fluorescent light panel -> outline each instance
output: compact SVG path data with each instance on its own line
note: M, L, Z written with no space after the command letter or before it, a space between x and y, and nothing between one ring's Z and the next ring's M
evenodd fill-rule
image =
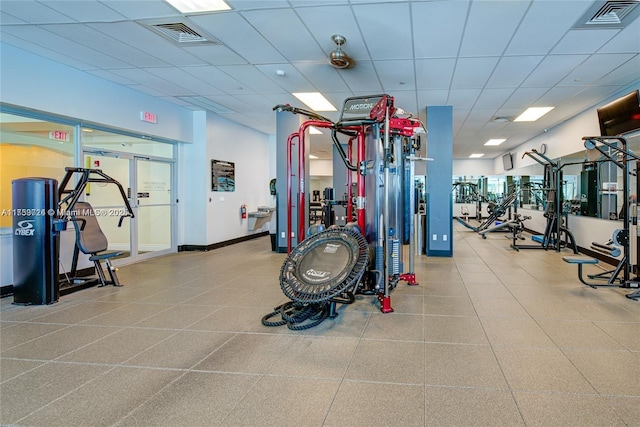
M165 0L182 13L192 13L211 12L227 10L232 8L222 0Z
M484 156L484 153L474 153L469 156L469 158L479 158Z
M528 122L535 121L553 109L555 107L530 107L513 121L516 122Z
M291 93L298 99L314 111L338 111L321 93L317 92L306 92L304 93Z
M501 144L507 140L505 139L490 139L483 145L488 146L497 146Z

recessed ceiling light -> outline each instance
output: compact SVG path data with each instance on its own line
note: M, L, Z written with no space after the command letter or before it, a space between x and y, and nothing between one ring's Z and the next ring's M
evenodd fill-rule
M307 92L305 93L291 93L310 108L315 111L338 111L321 93L317 92Z
M497 123L504 123L509 122L509 118L508 117L498 116L499 117L495 117L493 121Z
M516 122L520 122L535 121L553 109L555 107L530 107L513 121Z
M469 158L479 158L484 156L484 154L482 153L474 153L469 156Z
M312 134L324 134L320 130L313 126L310 126L309 129L309 133Z
M222 0L165 0L182 13L191 13L210 12L226 10L230 10L232 8Z
M488 146L497 146L503 143L507 139L490 139L483 145Z

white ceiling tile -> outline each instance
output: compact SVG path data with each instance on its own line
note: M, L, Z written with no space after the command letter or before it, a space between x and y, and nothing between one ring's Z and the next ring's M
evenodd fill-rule
M640 54L636 54L635 56L598 80L598 84L605 85L627 85L637 80L640 75Z
M240 102L244 103L247 107L239 111L256 111L271 114L275 114L272 109L275 105L271 100L261 95L257 94L248 94L246 95L234 95L234 98Z
M135 85L135 82L122 76L118 75L106 70L88 70L87 72L96 76L97 77L114 82L115 83L123 85Z
M258 93L281 93L286 91L262 73L255 67L251 65L231 65L217 67L222 71L241 83L245 87Z
M392 61L374 61L373 63L379 78L382 84L383 90L388 93L395 90L415 90L415 83L414 64L412 60L396 60Z
M411 27L411 19L409 5L404 3L357 5L352 6L359 26L372 59L376 60L395 59L411 59L413 54Z
M395 90L393 91L387 91L386 93L394 97L394 105L399 108L405 111L405 113L411 113L415 116L417 116L419 112L417 101L416 92L413 90L404 91L402 90Z
M131 46L114 39L103 33L83 24L67 24L63 25L47 25L45 29L67 39L81 41L84 46L101 52L102 53L118 59L132 66L143 67L165 66L169 64L159 59Z
M126 85L130 88L137 91L156 97L167 98L169 98L165 92L159 91L151 88L144 85L138 84L135 84L131 85ZM172 97L171 97L173 99L177 99Z
M300 7L300 8L312 6L340 5L348 5L350 0L289 0L289 3L294 7Z
M588 58L588 55L551 55L546 57L523 83L524 87L552 87Z
M631 59L635 55L629 54L598 54L590 57L576 68L564 79L558 84L563 85L575 85L582 86L595 83L600 79L608 74L624 63Z
M321 7L307 7L298 9L297 13L311 33L324 52L327 58L329 54L338 47L331 38L332 35L339 34L345 37L346 41L342 48L349 56L357 61L371 59L367 50L367 47L359 30L357 21L353 15L351 8L347 6L325 6Z
M85 0L81 1L73 0L59 0L53 1L46 1L47 6L55 10L80 22L97 21L112 21L125 19L125 17L111 8L108 7L96 0Z
M584 30L570 30L555 47L552 51L553 54L591 54L597 51L613 38L621 30L613 29L608 29Z
M454 108L471 109L476 102L479 96L483 89L452 89L449 93L448 100L444 102L454 106Z
M186 46L183 49L187 52L195 56L212 65L232 65L245 64L248 62L239 55L234 52L226 46L218 44L210 44L212 45Z
M244 85L216 67L212 66L199 66L195 67L181 67L183 71L184 71L213 86L221 89L228 94L241 94L245 92Z
M25 21L18 18L5 12L4 10L0 10L0 25L22 24L26 22Z
M452 87L463 89L472 88L484 88L488 80L497 64L499 59L498 57L481 57L479 58L459 58L456 64L455 70L452 82Z
M281 8L285 8L290 6L287 0L226 0L227 4L234 10L243 10L262 9Z
M286 59L254 28L238 13L222 13L220 14L211 14L191 16L190 19L206 31L215 37L235 52L251 63L271 63L275 62L279 63L286 62Z
M599 50L598 53L640 53L640 18L637 18L636 20L629 24L626 28L621 31Z
M531 106L547 92L548 88L518 88L502 106L502 108L514 108L512 109L522 108L523 110Z
M460 56L466 57L483 56L492 56L501 55L504 51L528 6L528 2L514 1L473 1L471 6L460 50Z
M91 27L111 37L135 48L138 48L168 64L176 66L197 65L205 65L204 61L192 55L161 36L152 31L145 26L134 22L115 22L113 23L102 23L90 24Z
M168 81L175 85L185 88L194 93L204 96L224 94L223 92L217 88L199 79L179 68L175 67L157 67L155 68L146 68L145 70L149 73Z
M448 101L449 91L447 90L417 90L418 107L422 112L427 106L436 105L453 105Z
M144 70L135 68L137 69L117 69L111 70L111 72L122 77L133 81L153 91L156 91L161 94L173 96L186 96L195 95L194 92L172 83L166 80L156 76Z
M76 21L72 18L60 13L52 9L45 4L31 0L3 0L1 3L2 10L7 13L25 22L34 24L74 22Z
M475 108L500 108L504 103L511 95L515 90L512 88L503 88L499 89L484 89L478 98L474 107Z
M70 57L63 53L54 51L48 48L14 36L3 31L1 34L0 38L2 42L31 53L74 68L85 70L93 69L96 67L85 62Z
M303 63L297 63L293 64L308 81L313 83L319 92L338 91L346 92L349 90L341 75L342 72L350 73L350 70L343 70L339 71L327 63L315 63L305 62Z
M451 82L456 61L455 59L422 59L420 60L415 60L416 78L416 83L417 89L449 89Z
M42 27L26 26L12 26L3 28L3 32L8 33L14 36L28 40L50 50L63 53L73 58L98 68L107 68L128 67L128 64L110 56L104 54L96 50L88 48L79 43L57 35L51 32L43 30Z
M292 65L288 63L284 64L256 65L256 68L278 85L288 92L312 92L318 90ZM284 72L284 76L277 75L277 70ZM317 67L320 67L324 64L313 64Z
M556 106L569 100L584 89L584 87L574 86L557 86L552 88L539 98L537 104L542 105L552 106Z
M549 53L576 21L592 3L591 1L577 1L573 0L563 1L555 0L553 1L533 1L525 16L509 44L505 53L507 55L543 55ZM545 27L541 28L543 22Z
M415 58L457 57L464 28L465 19L469 8L470 1L451 1L447 2L428 2L411 4L411 13L413 29L413 38Z
M114 0L102 0L101 2L106 6L114 10L120 14L130 19L162 18L172 16L181 16L178 12L167 3L163 1L147 0L136 0L132 1Z
M326 55L318 45L315 40L292 9L275 9L273 10L264 10L249 12L244 12L243 15L248 22L284 56L290 61L320 61L326 59ZM287 31L283 31L283 23L286 23Z
M487 87L495 88L504 87L518 87L525 80L544 58L543 56L516 56L512 57L502 57L487 83Z
M339 73L347 85L351 92L365 92L377 94L382 92L382 88L372 62L368 61L359 61L356 67L339 71Z

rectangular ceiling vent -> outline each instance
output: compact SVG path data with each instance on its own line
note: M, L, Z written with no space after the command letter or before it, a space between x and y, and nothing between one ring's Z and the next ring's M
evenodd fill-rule
M589 8L585 14L580 19L574 28L588 29L609 28L623 28L637 16L640 11L638 7L640 0L611 0L605 2L599 1Z
M178 45L185 46L189 46L205 44L220 44L220 42L202 30L196 27L195 25L173 20L174 21L152 22L144 22L143 25L160 35Z

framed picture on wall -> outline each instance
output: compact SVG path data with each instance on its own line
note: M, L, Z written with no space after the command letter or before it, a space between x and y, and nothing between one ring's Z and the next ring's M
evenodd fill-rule
M235 191L235 164L232 162L216 160L211 160L211 191L226 192L231 192Z

